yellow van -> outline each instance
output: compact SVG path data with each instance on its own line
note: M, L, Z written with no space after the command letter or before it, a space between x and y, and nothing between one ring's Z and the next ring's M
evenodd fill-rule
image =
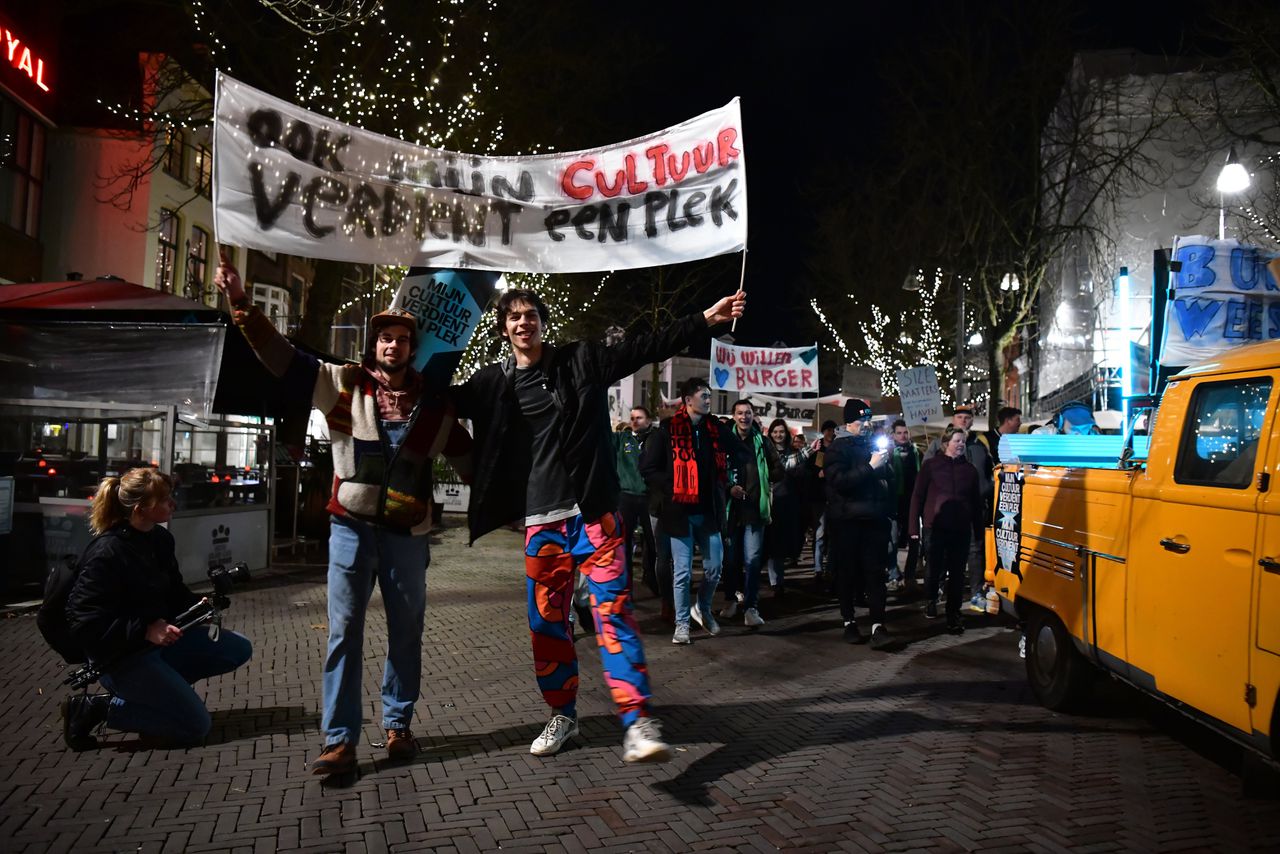
M1274 757L1280 755L1280 637L1280 487L1272 478L1280 468L1280 341L1247 346L1184 370L1170 379L1157 407L1135 421L1149 425L1146 437L1012 436L1001 443L1001 460L1013 460L996 470L996 508L988 566L1003 607L1024 622L1026 637L1026 671L1035 696L1050 709L1069 708L1083 695L1095 670L1105 671L1206 720L1233 737Z

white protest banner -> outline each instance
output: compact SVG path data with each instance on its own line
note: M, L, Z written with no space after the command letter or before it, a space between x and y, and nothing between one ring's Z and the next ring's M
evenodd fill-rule
M781 396L818 392L817 347L795 348L744 347L717 340L712 342L710 370L710 382L712 389L736 393L757 392Z
M904 419L909 426L922 425L939 420L942 416L942 407L939 387L935 367L931 365L922 365L917 367L900 370L896 373Z
M354 262L529 272L580 272L666 265L743 250L747 231L745 167L738 100L669 129L616 145L569 153L514 157L479 156L428 148L374 134L303 109L220 74L216 84L214 134L214 201L217 241L298 256Z
M427 388L438 390L447 388L494 292L500 274L488 271L414 268L403 278L391 305L414 313L418 323L418 339L412 364L424 377Z
M783 398L755 393L748 396L757 415L767 422L775 418L781 418L788 421L814 422L819 404L841 405L844 399L841 395L829 395L824 397L804 398Z
M1173 260L1181 264L1180 272L1171 273L1171 287L1175 289L1175 298L1169 301L1166 311L1161 363L1170 366L1186 366L1241 344L1280 338L1280 290L1268 264L1275 256L1259 248L1242 244L1235 240L1219 240L1201 236L1177 237L1174 242Z

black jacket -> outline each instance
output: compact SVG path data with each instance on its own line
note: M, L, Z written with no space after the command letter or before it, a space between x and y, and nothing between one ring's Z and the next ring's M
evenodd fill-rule
M618 509L620 489L615 463L608 406L608 390L615 382L654 362L661 362L711 334L704 317L700 314L683 317L659 333L632 335L610 347L601 342L575 341L560 347L545 344L541 364L557 409L557 429L561 453L581 514L590 521ZM466 382L449 390L459 417L472 419L473 445L473 479L468 513L471 542L499 527L526 517L527 483L532 463L532 449L510 425L522 416L514 385L514 358L482 368Z
M841 430L825 452L824 466L827 500L827 516L828 520L887 519L896 514L896 497L892 488L892 472L889 463L873 469L869 461L874 451L869 438L850 434Z
M709 501L695 505L679 503L672 500L673 488L673 454L668 420L663 422L646 440L638 469L649 490L651 514L659 518L663 535L681 537L689 533L688 516L709 512L713 520L713 530L723 533L726 519L726 494L727 484L713 478ZM731 429L718 424L712 415L702 417L695 429L704 433L712 423L718 429L721 447L726 456L726 469L731 470L735 462L732 447L726 444L726 435ZM697 447L710 454L710 442L702 442ZM700 477L699 483L700 491L705 487L705 481ZM713 457L709 467L715 467Z
M67 621L72 635L96 664L109 663L121 655L144 647L146 627L157 619L172 620L199 599L183 582L176 558L173 536L160 526L144 533L123 522L95 537L80 558L78 576L67 603Z
M762 485L760 481L758 466L754 456L754 436L760 433L759 428L752 426L750 435L745 439L738 436L735 424L725 429L730 435L730 445L736 460L730 466L736 473L735 483L745 488L746 496L742 499L729 499L728 528L735 529L747 525L757 525L761 523L759 505ZM783 468L776 449L770 439L761 436L768 478L765 488L783 479Z

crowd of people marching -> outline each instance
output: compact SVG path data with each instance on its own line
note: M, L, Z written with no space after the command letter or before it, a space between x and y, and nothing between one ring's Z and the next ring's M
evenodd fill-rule
M764 626L760 590L766 577L774 603L787 596L789 566L802 578L801 551L812 542L812 591L838 596L846 641L885 650L893 643L885 623L886 596L893 591L903 601L922 598L926 618L945 616L949 632L963 633L962 610L987 611L982 530L990 514L999 435L1020 430L1021 411L1006 407L997 412L999 429L986 433L973 430L973 408L960 404L942 435L923 448L914 443L904 420L876 426L867 402L851 398L844 407L842 424L824 422L820 436L810 441L780 418L764 425L747 399L735 402L728 417L710 415L711 394L706 380L693 378L680 385L676 412L659 424L643 405L631 409L629 423L616 425L614 444L628 538L626 549L638 579L662 601L662 619L673 628L672 643L690 644L696 629L717 636L721 621L738 620L747 628ZM580 622L587 626L584 591L579 591ZM701 577L694 573L694 553L701 557ZM860 628L856 610L860 607L869 613Z

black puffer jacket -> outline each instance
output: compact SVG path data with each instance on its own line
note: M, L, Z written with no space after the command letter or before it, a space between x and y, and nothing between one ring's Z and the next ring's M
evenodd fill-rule
M562 455L581 515L592 520L618 509L620 489L615 463L608 406L608 390L615 382L654 362L662 361L711 336L703 314L683 317L659 333L632 335L610 347L601 342L576 341L560 347L545 344L541 363L557 410L556 429ZM522 520L526 514L527 483L532 465L532 450L527 440L522 442L519 430L510 429L514 420L523 418L514 387L514 359L482 368L466 382L449 390L459 417L473 420L473 481L468 515L471 542L503 525Z
M95 537L80 558L77 580L68 599L67 619L72 635L95 663L103 664L143 646L147 626L158 618L171 620L199 599L183 582L176 558L173 536L159 525L148 532L141 532L124 522Z
M896 497L892 488L892 469L888 464L873 469L869 461L874 451L869 438L850 434L841 429L825 452L824 466L827 501L827 516L829 520L888 519L896 513Z

